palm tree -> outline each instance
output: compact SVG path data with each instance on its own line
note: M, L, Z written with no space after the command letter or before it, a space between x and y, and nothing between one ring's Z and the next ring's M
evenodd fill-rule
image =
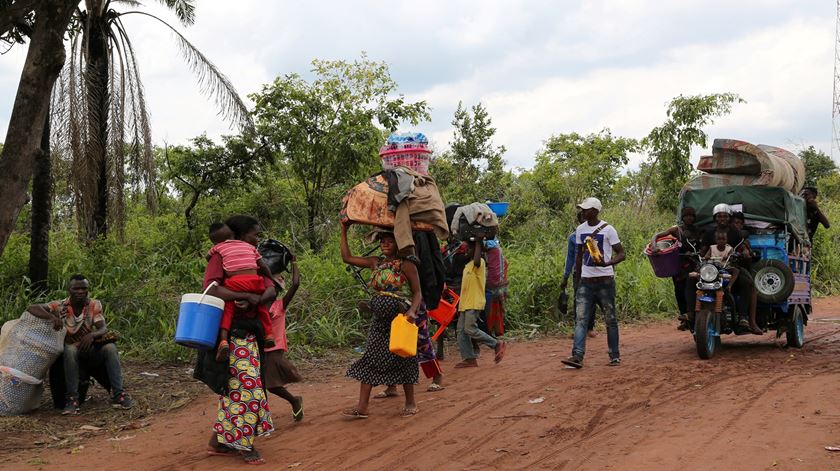
M214 100L222 117L241 129L252 127L247 109L229 80L173 26L155 15L133 9L144 5L137 0L86 0L77 9L71 24L68 60L53 92L53 145L58 153L71 160L70 180L82 233L89 240L106 235L110 223L121 232L125 217L124 188L128 186L145 193L147 207L153 212L156 208L155 170L149 118L144 90L134 47L122 19L125 15L143 15L158 21L173 32L181 54L190 68L197 76L200 89ZM174 12L184 26L193 25L195 17L195 0L157 0Z

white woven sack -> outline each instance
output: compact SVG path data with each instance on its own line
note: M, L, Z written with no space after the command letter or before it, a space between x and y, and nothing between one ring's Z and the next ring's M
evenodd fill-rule
M52 322L36 317L25 311L17 321L11 321L4 324L0 336L0 364L40 380L44 379L50 366L63 351L65 329L54 331ZM16 415L29 412L39 404L43 386L30 384L12 375L0 376L0 415Z

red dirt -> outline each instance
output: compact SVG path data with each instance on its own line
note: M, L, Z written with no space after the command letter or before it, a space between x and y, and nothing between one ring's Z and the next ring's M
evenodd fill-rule
M343 368L317 372L318 381L290 386L293 392L305 396L306 420L294 426L288 404L272 396L277 433L266 439L258 439L257 445L268 464L262 469L576 469L795 470L840 469L840 454L824 450L825 445L840 445L840 405L836 399L840 384L840 298L818 299L814 316L806 329L807 343L803 349L787 349L775 335L724 337L723 348L712 361L699 360L689 335L675 330L675 323L622 327L622 366L608 367L604 334L589 340L586 366L580 371L563 368L559 360L569 354L571 341L562 337L512 345L503 363L494 366L486 349L476 369L452 370L457 352L453 350L445 363L447 390L417 395L421 412L412 418L400 418L401 398L372 401L369 420L347 421L340 416L340 410L355 403L359 385L343 376ZM0 455L2 469L135 469L242 470L242 459L231 457L208 457L205 452L216 398L208 393L178 412L151 418L151 426L122 435L135 436L122 441L107 441L105 436L95 437L78 450L28 450ZM543 396L541 404L528 401Z

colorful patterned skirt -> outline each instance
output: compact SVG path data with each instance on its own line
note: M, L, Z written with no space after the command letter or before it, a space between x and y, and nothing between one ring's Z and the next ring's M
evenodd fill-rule
M217 419L213 426L218 443L235 449L248 451L252 449L256 436L267 436L274 429L267 400L260 377L260 358L256 339L252 334L243 339L230 335L230 345L228 391L226 395L220 396Z

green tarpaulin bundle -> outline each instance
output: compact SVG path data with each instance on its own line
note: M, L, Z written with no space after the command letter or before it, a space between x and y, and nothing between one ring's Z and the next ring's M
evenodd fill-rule
M731 205L742 205L744 216L748 219L782 225L786 226L789 232L803 244L809 244L806 229L806 211L804 199L782 188L765 186L724 186L715 188L699 189L684 189L682 194L678 214L684 206L694 207L697 214L697 224L701 226L712 222L714 205L723 203Z

